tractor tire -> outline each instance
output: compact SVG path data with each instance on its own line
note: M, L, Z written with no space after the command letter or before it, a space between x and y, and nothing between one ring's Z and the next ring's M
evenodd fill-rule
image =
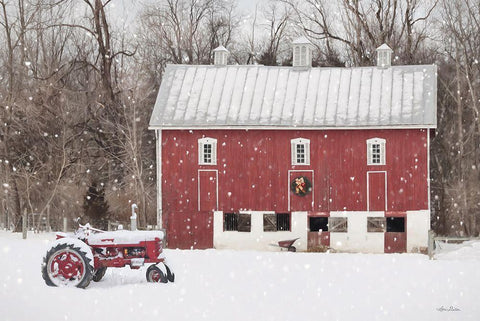
M108 267L101 267L103 268L96 269L94 272L92 280L95 282L99 282L104 276L106 272L107 268Z
M84 288L88 286L93 276L93 268L90 263L88 256L82 249L71 244L62 243L64 244L58 244L50 249L44 258L42 266L42 276L47 285L61 287L73 287Z
M175 279L175 275L171 270L166 264L164 264L166 268L167 272L167 280L170 282L174 282Z
M168 281L167 276L163 273L161 269L155 265L151 265L147 270L146 274L146 278L148 282L161 283L167 283Z

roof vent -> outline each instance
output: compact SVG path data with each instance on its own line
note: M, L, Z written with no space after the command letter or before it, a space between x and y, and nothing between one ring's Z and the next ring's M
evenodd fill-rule
M293 50L293 67L312 67L312 52L314 48L313 44L305 37L303 36L292 42Z
M224 46L220 45L220 46L213 50L214 54L214 65L227 65L227 61L229 52Z
M377 66L383 68L387 68L391 66L391 55L393 51L387 44L382 44L381 46L376 49L377 53Z

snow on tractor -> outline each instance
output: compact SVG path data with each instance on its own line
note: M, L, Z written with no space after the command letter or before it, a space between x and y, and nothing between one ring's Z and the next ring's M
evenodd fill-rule
M112 232L107 232L93 228L87 224L79 228L74 234L57 233L57 239L53 243L43 259L42 270L42 276L48 286L69 286L83 288L87 287L92 280L96 282L101 281L108 267L124 267L128 264L131 269L138 269L145 264L154 263L147 269L146 276L147 282L159 282L163 283L174 282L174 273L165 263L166 258L163 252L163 246L162 242L164 235L162 231L134 231L120 230Z

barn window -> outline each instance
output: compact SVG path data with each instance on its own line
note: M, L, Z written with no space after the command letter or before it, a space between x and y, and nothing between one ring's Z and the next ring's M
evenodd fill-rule
M377 138L374 138L367 140L367 165L384 165L386 164L385 153L385 146L386 142L385 139Z
M199 152L199 164L202 165L216 165L217 161L216 157L217 153L217 140L213 138L209 138L207 137L198 140Z
M237 231L238 229L238 214L236 213L224 213L224 231Z
M264 228L264 232L281 231L290 231L291 229L291 217L290 213L278 213L274 214L264 214L263 218Z
M238 231L241 232L250 232L251 230L251 214L238 214Z
M386 230L386 222L385 217L367 217L367 232L385 232Z
M229 231L250 232L251 230L251 214L237 213L224 213L224 231Z
M296 139L292 139L291 142L291 157L292 165L310 165L310 140L308 139L302 138L298 138Z
M341 217L329 217L328 227L330 232L348 232L348 222L347 218Z

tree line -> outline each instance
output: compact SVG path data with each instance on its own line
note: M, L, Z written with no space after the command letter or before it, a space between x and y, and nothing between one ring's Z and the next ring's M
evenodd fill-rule
M432 226L438 234L478 235L480 208L480 123L479 118L480 80L480 4L473 0L279 0L262 2L251 12L241 12L235 0L153 0L137 8L133 26L119 23L116 0L0 0L0 185L0 226L17 229L21 227L22 213L37 213L40 218L49 215L52 228L59 228L61 218L87 215L101 225L108 219L127 221L132 201L139 206L139 227L156 223L155 136L148 128L149 119L166 64L212 64L212 50L221 44L229 49L231 64L291 65L290 42L302 34L316 46L313 66L366 66L375 64L375 48L386 42L394 51L393 64L436 64L438 68L438 128L432 136L430 161L431 183Z

